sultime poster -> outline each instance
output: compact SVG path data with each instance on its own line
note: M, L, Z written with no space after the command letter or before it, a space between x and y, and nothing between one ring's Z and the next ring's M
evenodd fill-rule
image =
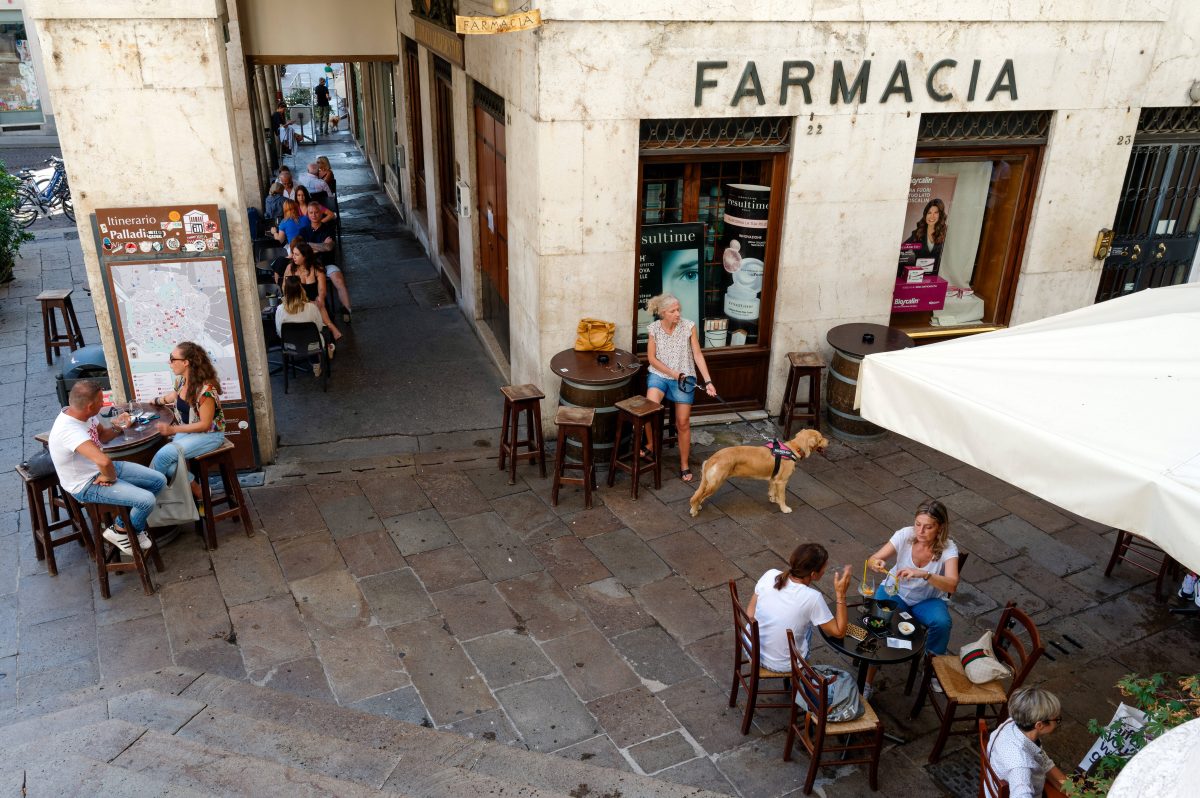
M704 242L704 224L700 223L642 225L639 246L637 338L637 352L647 351L648 327L655 319L645 308L646 302L652 297L662 293L671 293L679 299L682 317L698 325L702 325L703 291L703 271L701 267Z

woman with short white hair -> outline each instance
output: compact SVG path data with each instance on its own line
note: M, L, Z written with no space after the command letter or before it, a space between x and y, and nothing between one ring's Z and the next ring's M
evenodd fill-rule
M1008 702L1009 718L993 732L988 744L988 756L992 769L998 778L1008 783L1010 798L1040 798L1044 792L1052 798L1061 795L1060 791L1065 775L1042 749L1041 739L1056 730L1061 722L1061 702L1055 694L1038 687L1023 687L1013 693Z

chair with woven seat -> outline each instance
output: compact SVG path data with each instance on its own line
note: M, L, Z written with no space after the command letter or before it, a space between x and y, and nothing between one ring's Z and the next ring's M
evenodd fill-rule
M792 675L788 672L778 672L759 666L760 642L758 622L749 617L739 598L736 582L731 579L728 583L733 606L735 651L734 656L734 671L729 706L735 708L740 687L744 687L747 693L746 704L741 729L743 735L748 734L756 708L773 709L786 709L792 706L790 698L792 692L788 681ZM762 679L783 679L783 686L779 688L764 689L759 686ZM759 696L789 696L788 700L773 702L759 702Z
M1147 539L1123 530L1118 530L1117 537L1112 554L1105 571L1105 576L1110 577L1117 563L1124 562L1156 577L1154 597L1160 602L1166 600L1166 594L1163 590L1164 581L1168 573L1175 570L1175 561L1164 551Z
M1007 781L998 778L991 766L987 748L989 736L986 720L978 719L978 726L980 753L980 786L978 798L1009 798L1009 787Z
M868 764L868 783L872 791L878 790L878 767L884 735L884 726L866 698L860 698L865 711L860 718L843 722L832 722L828 720L830 678L824 676L809 664L798 650L792 630L788 628L787 635L791 659L792 691L791 706L783 759L791 762L792 750L797 737L808 751L810 760L803 790L805 794L811 794L817 771L821 766L838 767L850 764ZM830 737L847 737L846 743L834 746L827 745ZM825 754L834 754L832 758L826 759Z
M1000 721L1007 717L1007 704L1010 694L1022 685L1044 650L1037 626L1028 615L1009 602L1002 612L994 634L993 645L996 658L1012 670L1011 684L1006 688L1002 679L980 684L970 682L957 655L927 655L920 689L911 713L913 719L918 715L928 696L941 721L941 728L928 760L931 764L937 762L950 734L974 734L977 719ZM931 680L936 677L942 689L944 706L940 706L936 694L930 690ZM970 706L974 711L969 715L958 715L958 709ZM955 730L955 724L969 724L967 729ZM1023 627L1026 640L1018 633L1017 626Z

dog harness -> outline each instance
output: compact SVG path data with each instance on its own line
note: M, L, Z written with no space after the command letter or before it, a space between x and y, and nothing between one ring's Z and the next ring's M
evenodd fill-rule
M772 439L763 445L770 450L774 458L774 464L772 474L772 478L778 474L782 460L786 459L792 461L796 461L796 455L790 448L783 444L777 439Z

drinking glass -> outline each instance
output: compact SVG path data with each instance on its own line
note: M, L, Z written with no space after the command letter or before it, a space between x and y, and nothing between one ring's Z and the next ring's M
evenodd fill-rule
M898 580L894 574L889 573L883 585L883 588L885 592L890 598L895 596L898 592Z
M859 588L859 592L863 599L864 606L869 608L875 593L875 579L874 575L869 575L860 582Z

